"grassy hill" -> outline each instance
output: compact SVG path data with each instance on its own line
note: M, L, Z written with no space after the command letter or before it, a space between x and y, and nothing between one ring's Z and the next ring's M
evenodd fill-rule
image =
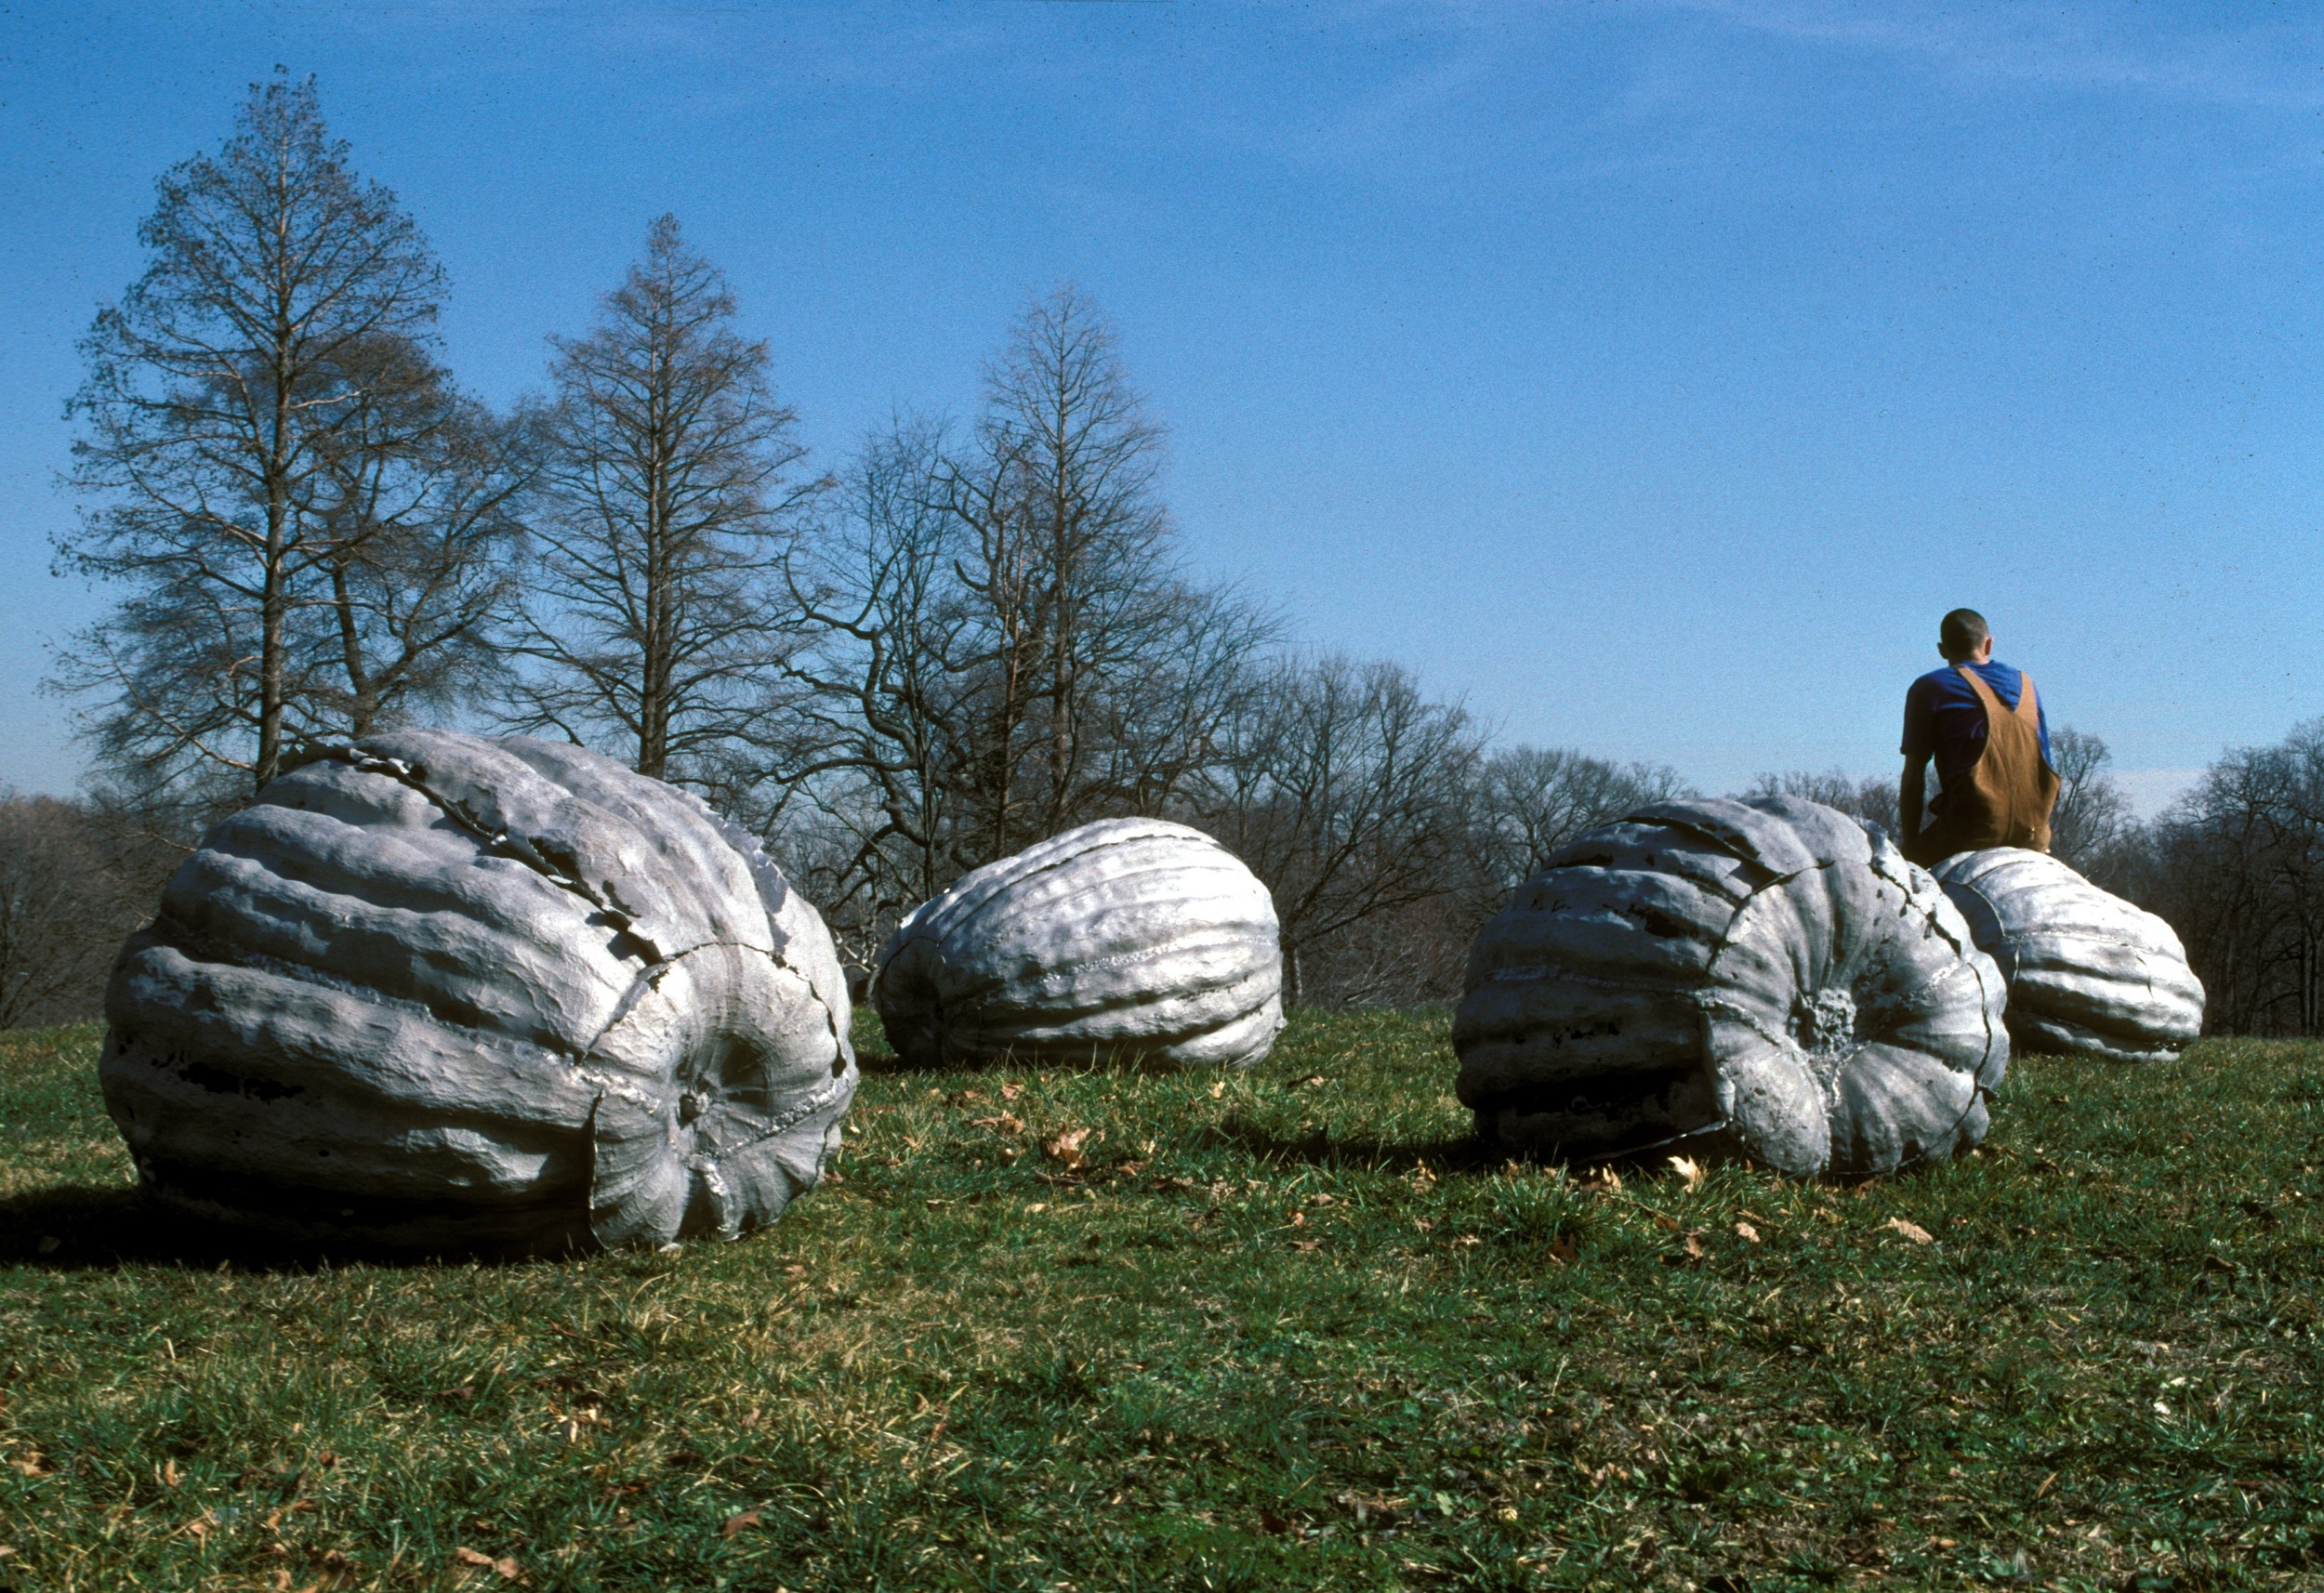
M874 1072L853 1115L842 1174L769 1232L733 1245L514 1266L256 1265L144 1213L93 1082L94 1029L0 1036L0 1587L1171 1589L1908 1586L2283 1587L2324 1586L2318 1285L2324 1271L2324 1047L2216 1041L2146 1071L2020 1058L1984 1153L1957 1166L1861 1191L1801 1186L1746 1170L1627 1175L1618 1190L1472 1157L1439 1015L1302 1016L1261 1069L1235 1078Z

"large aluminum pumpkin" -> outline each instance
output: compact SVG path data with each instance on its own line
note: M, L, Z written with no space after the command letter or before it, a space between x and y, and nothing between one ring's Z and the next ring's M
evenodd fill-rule
M1588 1160L1659 1149L1739 1155L1795 1175L1869 1176L1949 1157L1980 1140L2009 1056L2001 976L1928 873L1908 863L1883 834L1821 804L1780 797L1662 804L1587 834L1559 852L1478 935L1454 1030L1459 1099L1476 1112L1481 1131L1512 1148Z
M155 922L128 941L111 981L101 1086L147 1186L178 1209L279 1233L409 1245L545 1251L738 1234L771 1220L822 1175L857 1084L845 981L825 926L754 843L691 796L572 745L413 730L330 749L268 785L253 805L218 825L169 881Z
M2124 1062L2172 1058L2200 1032L2206 995L2169 923L2100 889L2053 856L2021 849L1997 848L1954 855L1937 865L1934 875L1961 912L1979 947L1995 959L2009 985L2007 1020L2016 1044L2023 1049L2087 1055Z
M1238 859L1201 831L1155 819L1125 819L1089 823L976 870L909 914L882 951L872 991L891 1045L910 1064L1017 1058L1047 1061L1134 1060L1161 1065L1248 1065L1265 1055L1281 1025L1279 928L1269 891Z

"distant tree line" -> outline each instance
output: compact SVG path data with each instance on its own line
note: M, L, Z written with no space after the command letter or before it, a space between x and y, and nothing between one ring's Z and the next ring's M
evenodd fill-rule
M1270 885L1282 923L1290 996L1314 1005L1406 1004L1454 997L1473 930L1558 849L1593 825L1689 790L1672 770L1490 742L1483 727L1394 665L1301 651L1265 604L1188 571L1160 487L1165 445L1095 305L1070 284L1027 303L986 367L979 410L964 422L899 415L831 471L811 467L764 344L742 334L728 283L666 216L583 334L552 340L545 391L499 413L458 388L435 334L446 282L416 225L326 132L313 83L256 85L221 148L165 172L141 234L148 268L86 336L73 477L84 511L58 562L122 594L112 612L62 650L52 686L78 702L97 775L86 801L0 800L0 1025L92 1012L112 950L202 828L271 780L309 743L419 719L572 738L693 789L767 839L863 970L900 915L971 868L1090 819L1136 813L1179 818L1218 836ZM2324 734L2223 762L2195 796L2156 826L2133 825L2098 741L2060 731L2059 850L2181 922L2227 1021L2307 1033L2317 1018L2324 875L2303 872L2324 819ZM1752 787L1814 797L1894 826L1894 781L1785 773ZM2233 861L2237 906L2181 886Z

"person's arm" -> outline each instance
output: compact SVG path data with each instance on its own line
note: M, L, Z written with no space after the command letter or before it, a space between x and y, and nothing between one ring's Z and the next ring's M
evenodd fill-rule
M1900 846L1908 861L1919 862L1919 839L1922 826L1928 755L1907 756L1899 791Z

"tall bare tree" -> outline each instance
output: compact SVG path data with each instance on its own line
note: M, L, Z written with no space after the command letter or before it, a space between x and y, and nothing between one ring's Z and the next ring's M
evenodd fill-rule
M2051 755L2062 787L2052 816L2052 852L2084 874L2105 870L2110 851L2124 838L2133 821L2130 800L2108 772L2112 760L2111 752L2102 738L2063 726L2051 733Z
M793 655L786 673L803 691L793 711L786 785L824 812L823 900L877 926L936 893L967 866L957 818L964 772L975 764L972 689L959 665L972 619L957 574L962 555L959 522L943 508L941 432L924 424L901 424L866 442L843 485L841 510L810 556L786 567L788 594L818 643Z
M720 270L687 245L676 218L666 214L651 226L644 255L603 300L598 324L586 337L554 340L553 402L540 417L540 473L535 532L544 555L533 570L515 652L530 664L514 691L508 718L524 728L554 728L583 743L619 743L640 772L729 790L750 783L771 730L768 691L795 628L775 576L798 513L826 483L794 473L806 452L795 439L796 415L772 393L768 346L735 331L736 302Z
M1460 707L1429 701L1410 674L1391 664L1360 665L1336 655L1311 665L1286 660L1248 706L1194 810L1197 819L1258 874L1273 892L1283 937L1287 1002L1308 994L1308 962L1337 936L1384 915L1459 893L1473 882L1470 803L1483 737Z
M447 373L405 339L360 347L347 364L361 398L339 445L325 456L331 492L322 509L321 589L308 604L316 642L311 693L319 709L360 735L416 707L464 703L483 691L502 672L496 635L517 584L513 555L525 537L515 507L532 471L524 427L497 417L454 388Z
M2324 718L2299 725L2278 745L2230 749L2212 764L2192 790L2111 861L2117 876L2106 881L2173 923L2207 991L2206 1027L2230 1033L2314 1035L2324 1031Z
M427 353L443 276L416 226L386 189L357 178L323 120L314 84L280 78L254 86L219 151L181 162L158 179L158 204L139 230L149 266L118 304L103 308L83 345L89 372L70 410L82 425L72 480L86 503L78 532L59 539L59 566L128 588L120 605L65 652L58 683L98 699L88 723L102 760L152 786L190 775L250 789L271 779L299 735L347 726L352 703L375 719L396 700L450 689L460 669L436 663L469 633L429 594L468 586L484 552L474 534L454 534L417 561L408 542L390 566L371 566L383 524L416 525L410 505L350 514L350 484L370 472L384 488L388 463L443 446L455 422L469 416ZM333 572L369 590L363 611L434 616L403 628L391 680L376 679L329 617ZM397 466L400 491L429 476Z
M1186 623L1207 601L1178 579L1172 529L1157 491L1163 441L1121 366L1116 336L1092 302L1070 283L1025 307L985 375L985 404L971 449L946 458L942 471L943 507L959 524L963 546L957 571L972 613L975 688L982 718L966 795L984 853L996 856L1106 811L1175 787L1182 777L1187 744L1147 717L1151 734L1126 739L1114 715L1131 711L1126 689L1190 634L1216 635L1249 618L1248 608L1223 603L1190 633Z
M930 423L902 422L868 442L849 475L841 513L786 566L792 602L814 639L786 667L803 698L791 708L788 787L816 813L789 809L782 846L811 874L841 934L876 941L876 927L972 867L1091 818L1182 810L1266 678L1255 661L1277 632L1274 618L1233 590L1188 579L1157 488L1162 440L1126 381L1112 336L1087 298L1069 287L1028 306L987 372L984 412L965 439Z

